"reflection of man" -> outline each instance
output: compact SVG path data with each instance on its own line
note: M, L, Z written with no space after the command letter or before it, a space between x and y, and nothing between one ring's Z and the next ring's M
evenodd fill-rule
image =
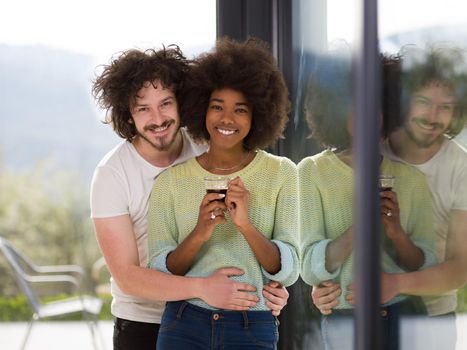
M389 141L382 147L390 157L414 166L425 174L434 199L435 219L437 238L435 244L437 256L441 263L420 271L401 274L383 274L383 302L399 294L419 295L423 296L429 315L444 317L429 320L425 325L423 336L415 340L415 344L424 343L423 348L444 349L454 349L456 336L455 311L457 305L456 290L464 285L467 280L467 154L455 141L450 139L462 130L466 116L467 89L466 72L461 70L466 62L461 60L462 54L455 50L435 50L423 53L417 50L403 53L404 62L411 62L410 67L402 75L402 98L408 95L407 117L402 127L390 135ZM330 309L336 304L335 295L339 293L339 287L330 283L326 287L313 290L313 300L324 313L331 313ZM418 53L419 62L414 58L413 53ZM426 328L433 325L436 329Z
M350 97L350 69L341 69L342 63L328 67L333 59L326 57L311 78L306 103L306 115L315 136L327 149L319 154L305 158L299 163L302 257L302 279L308 284L318 284L330 279L339 281L344 291L353 278L353 223L352 206L354 193L353 186L352 126L351 105L344 96ZM381 173L394 175L399 181L394 184L394 189L387 189L381 192L381 212L382 270L392 273L417 270L434 262L432 246L433 236L433 224L428 218L432 218L432 206L430 192L423 175L412 167L390 159L382 157L379 165ZM321 323L323 339L326 349L353 349L353 307L342 296L332 315L324 317ZM397 349L399 341L399 318L406 314L419 313L417 299L405 296L398 296L388 301L380 311L383 328L384 349ZM383 58L386 67L398 66L398 59ZM385 136L389 131L389 123L383 122ZM336 108L336 100L340 101Z
M445 49L427 52L423 55L422 62L415 62L407 74L402 73L403 93L407 90L410 100L407 119L402 127L391 135L385 147L388 154L416 167L425 174L433 195L435 214L435 230L437 234L436 251L440 264L416 273L383 276L383 298L388 298L396 294L422 295L429 315L434 316L444 315L441 336L439 327L434 333L436 337L429 345L435 348L454 349L456 336L455 313L457 304L456 289L461 288L467 280L467 154L457 143L450 139L461 131L466 119L467 84L462 56L458 51ZM408 61L411 56L412 50L404 53L404 61Z
M249 292L256 290L251 286L230 280L227 276L242 274L238 269L224 269L206 278L189 278L169 275L158 271L145 268L147 261L147 222L148 200L155 177L167 167L184 161L205 151L205 147L194 144L180 124L177 99L183 88L184 77L189 65L178 48L169 48L158 51L150 50L144 52L133 50L125 52L104 69L93 85L93 92L101 106L109 112L108 119L117 134L125 139L105 156L95 170L91 191L91 212L98 241L112 276L112 314L116 317L114 329L114 349L155 349L160 320L164 304L156 300L168 301L200 298L218 309L247 310L259 300L257 296ZM271 302L266 303L276 316L285 303L288 296L287 291L273 282L268 286L264 286L263 293Z
M455 141L459 144L466 150L467 150L467 127L463 127L465 128L456 136Z

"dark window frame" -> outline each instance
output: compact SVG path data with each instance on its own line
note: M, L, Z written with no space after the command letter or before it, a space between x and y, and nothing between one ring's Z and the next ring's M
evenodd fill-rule
M377 24L377 0L361 0L359 4L361 8L361 32L357 34L357 42L354 60L355 86L353 99L356 113L355 132L357 136L354 148L356 163L355 175L356 201L355 222L357 234L355 238L356 253L355 260L358 278L356 287L361 293L357 297L355 337L355 349L370 350L380 348L379 295L380 297L379 237L371 232L377 232L380 224L377 185L379 162L379 126L375 117L379 110L379 66ZM217 0L217 37L228 36L234 39L243 40L250 36L259 37L269 43L288 84L291 95L291 101L295 101L297 81L297 73L293 68L297 61L293 51L293 0ZM317 146L308 144L304 147L306 127L291 119L284 134L285 139L281 140L271 151L277 154L286 156L297 162L305 156L304 152ZM301 349L301 342L294 333L298 328L281 326L281 338L279 346L282 349ZM309 294L303 296L304 290L294 285L291 289L291 297L309 298ZM282 316L286 324L297 318L293 313L301 311L296 307L291 316L287 309ZM301 305L301 310L311 311ZM294 300L289 300L289 304L294 304Z

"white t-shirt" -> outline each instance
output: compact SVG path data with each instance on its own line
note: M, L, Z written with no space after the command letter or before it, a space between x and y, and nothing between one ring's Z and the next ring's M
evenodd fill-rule
M440 150L428 161L422 164L410 164L414 166L424 173L433 196L435 223L435 232L437 236L437 240L435 243L435 252L439 262L445 261L446 255L446 244L448 232L449 218L449 213L453 210L467 210L467 152L454 141L446 139L441 146ZM432 296L423 298L430 315L439 315L454 311L457 306L457 298L456 291L454 290L439 296ZM395 155L386 142L383 146L383 152L393 159L409 164L401 159Z
M128 214L132 220L141 266L147 267L147 222L148 202L155 178L166 168L157 168L145 160L136 150L132 143L124 141L112 149L99 163L94 173L91 186L91 218L108 218ZM112 314L116 317L134 321L153 323L160 323L161 316L164 308L164 302L151 301L126 294L121 291L113 279L111 279L111 291L113 298L111 309ZM183 162L206 151L206 146L195 144L184 128L180 128L183 139L183 145L182 152L173 165Z
M455 142L459 144L464 150L467 150L467 127L464 127L460 133L454 138Z

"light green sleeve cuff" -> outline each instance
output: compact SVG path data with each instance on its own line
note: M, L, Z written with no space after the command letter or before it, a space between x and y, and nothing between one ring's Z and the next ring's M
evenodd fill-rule
M172 274L168 269L167 266L166 261L167 263L167 257L171 252L175 250L175 248L170 247L151 259L148 265L150 268L158 270L165 273Z
M298 278L299 273L298 272L299 269L298 258L293 249L287 244L281 241L277 240L271 240L278 248L280 252L281 265L281 269L275 274L271 274L267 272L264 268L261 268L264 275L271 280L276 281L280 283L285 286L288 286L294 283Z
M416 244L422 251L424 255L424 262L420 269L424 269L428 267L432 266L438 263L438 260L433 250L434 249L427 248L425 245L421 244L417 244L417 240L414 240L414 244Z
M326 249L328 245L332 240L330 239L326 239L318 242L312 247L311 256L311 270L314 275L319 282L335 279L340 273L341 267L337 268L335 272L332 273L328 272L325 266L326 258Z

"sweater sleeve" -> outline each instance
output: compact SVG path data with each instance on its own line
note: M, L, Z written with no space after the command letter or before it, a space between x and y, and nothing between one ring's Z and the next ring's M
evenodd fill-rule
M435 244L436 240L434 226L433 200L424 175L417 172L416 175L418 175L416 181L412 182L412 198L410 211L410 215L408 219L408 233L411 239L424 253L424 262L421 269L431 266L437 263L437 259L435 253Z
M281 171L283 179L277 197L272 240L277 246L280 251L281 261L281 267L280 271L273 275L269 274L266 270L262 269L263 274L268 278L278 282L285 286L291 285L298 279L300 266L299 257L299 222L298 183L298 172L295 164L287 159L283 159L281 165Z
M149 203L148 220L148 264L150 268L157 269L164 272L169 272L166 266L166 256L178 246L178 232L176 228L175 213L172 193L169 189L174 188L170 181L170 176L168 176L169 171L165 171L155 181L151 194Z
M340 269L332 273L328 272L325 267L326 249L331 240L326 238L321 195L315 182L314 165L312 160L308 158L302 161L298 167L299 172L300 208L301 274L302 279L309 285L316 285L325 280L333 279L339 275Z

